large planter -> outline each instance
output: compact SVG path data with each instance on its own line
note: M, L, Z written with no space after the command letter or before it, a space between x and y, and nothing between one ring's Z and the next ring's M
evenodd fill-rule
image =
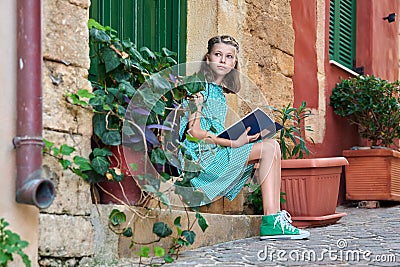
M292 216L293 224L298 227L322 225L330 224L335 222L345 215L344 213L336 213L340 181L343 166L348 164L347 160L343 157L331 157L331 158L297 159L282 160L282 172L281 191L285 193L286 202L281 204L281 208L288 211Z
M346 183L346 198L349 200L389 200L400 201L400 154L398 151L386 149L368 149L364 150L344 150L343 154L349 162L349 165L345 167Z
M142 191L138 183L137 179L134 178L135 175L144 173L144 156L142 151L134 151L133 149L126 147L119 146L117 147L111 147L110 151L114 154L110 159L111 163L110 168L114 167L120 169L123 174L124 172L124 178L121 182L109 181L98 182L99 203L103 204L124 204L134 205L138 203L142 195ZM137 169L133 170L128 164L133 163L137 164Z

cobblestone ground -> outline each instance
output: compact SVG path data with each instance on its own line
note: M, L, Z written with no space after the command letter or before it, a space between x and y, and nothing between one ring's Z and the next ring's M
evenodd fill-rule
M335 224L323 227L309 228L311 235L308 240L297 241L293 240L279 241L260 241L258 237L250 238L216 245L183 252L178 260L164 266L194 266L198 267L213 266L224 266L228 267L245 266L337 266L400 266L400 204L376 209L364 209L353 207L338 207L337 212L344 212L348 214Z

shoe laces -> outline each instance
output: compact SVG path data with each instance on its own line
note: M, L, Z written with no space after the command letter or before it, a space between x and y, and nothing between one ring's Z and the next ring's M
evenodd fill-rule
M283 211L278 212L274 222L274 228L278 222L279 223L284 234L285 229L289 229L288 230L293 232L296 228L290 224L292 223L291 216L287 211L283 210Z

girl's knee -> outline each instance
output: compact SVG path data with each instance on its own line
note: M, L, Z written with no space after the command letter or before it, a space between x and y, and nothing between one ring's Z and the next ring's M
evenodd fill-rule
M280 155L281 154L281 150L280 145L278 141L274 139L275 149L275 153Z
M269 153L270 154L272 150L274 154L279 154L279 156L281 152L280 150L280 146L276 139L264 139L263 142L263 152Z

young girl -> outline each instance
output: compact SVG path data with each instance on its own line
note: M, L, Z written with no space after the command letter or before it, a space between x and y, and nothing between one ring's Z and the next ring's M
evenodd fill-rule
M261 187L263 202L263 215L260 231L260 239L301 239L309 237L309 232L295 228L291 225L290 215L285 211L280 211L280 189L281 179L280 148L278 143L273 139L265 139L255 143L260 134L248 135L250 128L246 129L238 139L232 140L217 137L224 129L227 110L225 94L238 92L240 88L238 72L238 59L239 45L234 38L226 35L212 37L208 42L208 52L204 57L200 71L207 79L207 89L192 98L197 108L191 110L181 119L180 130L181 137L187 133L193 137L205 141L201 144L185 139L184 143L185 149L183 153L198 161L204 171L197 177L191 180L192 185L197 189L202 190L210 200L223 195L231 201L236 197L252 173L254 167L254 163L258 162L257 177Z

